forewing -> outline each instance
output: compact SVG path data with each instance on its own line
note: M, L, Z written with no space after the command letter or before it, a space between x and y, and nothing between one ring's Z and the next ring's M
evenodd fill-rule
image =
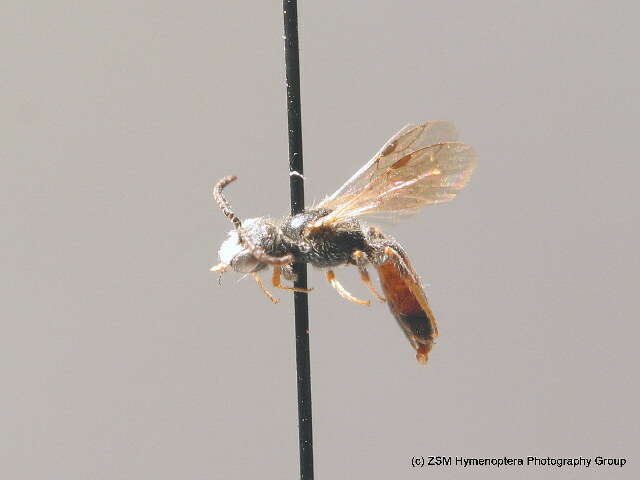
M375 162L367 169L368 181L364 182L361 175L348 185L358 187L345 189L341 195L330 202L320 205L333 210L330 214L320 219L314 227L334 223L350 217L367 215L384 216L413 213L426 205L441 203L451 200L468 182L475 166L475 152L468 145L458 142L444 142L413 150L416 141L402 145L410 131L396 140L403 149L403 156L382 155L379 162Z
M457 141L458 137L457 129L453 123L446 121L431 121L418 126L408 124L388 140L376 155L335 192L320 203L318 207L334 209L348 198L356 194L362 190L379 175L383 173L391 165L410 153L434 144Z

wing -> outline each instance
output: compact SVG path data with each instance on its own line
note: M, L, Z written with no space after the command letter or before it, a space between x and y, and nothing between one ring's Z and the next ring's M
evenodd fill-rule
M349 195L361 190L367 185L377 172L383 170L410 152L438 143L458 141L458 135L455 125L446 121L431 121L419 126L408 124L389 139L375 156L348 180L335 192L321 202L318 206L327 208L336 207L336 199L344 195Z
M434 121L415 127L405 127L387 142L379 152L335 193L321 202L318 207L329 209L333 211L317 221L314 227L330 224L350 217L366 215L404 214L413 213L424 206L449 201L466 185L475 166L475 153L471 147L456 141L457 135L454 125L450 122Z

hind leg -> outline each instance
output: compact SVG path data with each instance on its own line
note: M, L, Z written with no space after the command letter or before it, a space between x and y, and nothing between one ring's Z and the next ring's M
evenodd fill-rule
M328 270L326 274L327 279L331 285L338 293L341 296L347 300L362 305L370 305L370 301L359 299L353 296L347 291L342 286L338 281L335 276L334 270Z
M359 250L357 250L352 254L352 258L359 270L360 275L361 279L365 284L375 298L381 302L386 302L385 298L377 292L370 278L366 265L368 261L367 255L363 252Z

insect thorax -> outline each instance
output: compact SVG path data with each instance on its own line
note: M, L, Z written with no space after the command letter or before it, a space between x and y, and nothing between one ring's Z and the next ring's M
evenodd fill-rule
M331 211L326 209L314 209L295 215L286 217L281 224L281 240L286 249L295 255L297 259L310 263L318 267L330 267L350 262L354 250L367 250L367 243L361 224L355 219L335 225L308 230L309 225L327 214Z

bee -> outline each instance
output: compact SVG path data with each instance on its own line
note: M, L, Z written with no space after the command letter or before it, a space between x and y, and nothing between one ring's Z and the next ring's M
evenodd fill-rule
M425 365L438 331L437 323L418 276L402 246L375 226L376 220L394 219L414 213L425 206L451 201L468 182L475 167L475 154L472 148L458 141L457 130L451 122L432 121L418 126L408 125L388 140L377 154L335 192L316 205L300 213L275 221L265 217L241 220L232 210L222 191L237 178L231 175L222 179L214 186L213 195L222 212L235 225L219 249L220 263L210 269L221 274L228 270L252 275L260 288L274 304L278 301L265 287L260 277L261 271L272 267L272 283L275 288L292 291L311 292L282 284L282 280L295 281L292 263L297 262L307 263L324 270L327 281L345 299L360 305L370 305L371 301L355 298L338 281L334 268L343 265L353 265L358 269L360 278L377 300L387 303L393 315L415 351L418 362ZM367 268L370 264L377 270L383 295L373 285Z

